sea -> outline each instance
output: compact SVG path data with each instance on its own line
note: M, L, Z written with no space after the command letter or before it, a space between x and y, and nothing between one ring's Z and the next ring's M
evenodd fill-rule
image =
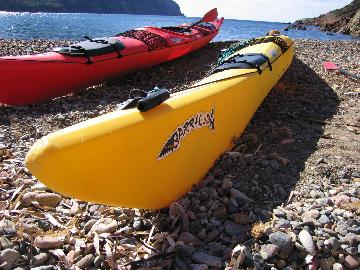
M65 40L81 40L83 36L98 37L104 37L114 35L128 30L145 26L173 26L185 23L192 23L200 19L197 18L174 16L140 15L118 14L101 14L79 13L34 13L0 12L0 39L46 39ZM271 22L242 20L226 19L220 32L214 41L242 40L264 35L270 30L275 29L282 30L290 24ZM336 33L330 35L320 31L315 27L308 27L308 30L291 30L284 33L293 38L304 38L320 40L351 40L356 38L349 36Z

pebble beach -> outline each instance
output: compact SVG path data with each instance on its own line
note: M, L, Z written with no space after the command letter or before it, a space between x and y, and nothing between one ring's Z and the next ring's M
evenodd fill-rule
M360 41L323 41L296 39L294 60L288 71L272 90L232 149L221 156L200 184L168 208L155 211L119 208L80 201L54 193L32 176L25 167L24 158L30 147L40 138L52 132L115 110L121 102L125 101L132 89L148 90L158 86L177 92L203 78L215 65L219 52L235 42L215 42L183 58L123 77L116 81L81 90L71 95L38 104L20 107L0 106L0 269L30 269L39 270L62 269L189 269L197 270L216 269L292 269L327 270L360 269L360 82L343 75L323 70L323 61L332 61L355 74L360 74ZM0 56L44 52L53 47L69 44L69 41L25 40L0 40Z

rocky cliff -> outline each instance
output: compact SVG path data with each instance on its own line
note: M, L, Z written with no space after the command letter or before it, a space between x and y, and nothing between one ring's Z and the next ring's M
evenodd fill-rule
M172 0L0 0L0 10L5 11L34 12L60 12L73 13L77 12L82 13L109 13L134 14L155 15L159 15L182 16L179 5Z
M340 9L338 9L322 15L316 18L309 18L300 20L294 23L293 26L298 27L302 25L314 25L320 27L323 31L334 32L338 32L355 36L360 37L360 0L355 0L348 5Z

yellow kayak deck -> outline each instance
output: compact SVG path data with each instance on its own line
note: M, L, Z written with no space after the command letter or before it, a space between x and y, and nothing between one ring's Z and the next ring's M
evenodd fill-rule
M265 54L271 61L272 71L267 63L263 65L261 75L254 68L244 69L228 69L211 75L198 83L190 89L173 94L170 99L148 112L140 112L136 109L122 110L107 114L61 130L44 137L33 146L26 157L26 164L29 170L41 181L54 191L79 199L99 203L127 207L154 209L165 207L186 193L203 178L220 155L232 147L233 139L240 135L265 97L291 64L293 56L292 40L285 36L281 36L289 48L283 53L279 46L272 42L257 44L238 51L234 54L255 53Z

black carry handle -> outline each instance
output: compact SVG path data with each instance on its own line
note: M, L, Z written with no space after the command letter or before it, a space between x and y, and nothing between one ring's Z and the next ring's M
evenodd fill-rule
M92 39L92 38L88 36L84 36L84 38L91 42L106 44L109 44L109 42L103 39Z
M137 108L139 111L144 112L145 112L159 105L165 101L170 98L170 94L168 90L156 88L155 90L148 93L147 97L144 98L138 101Z

